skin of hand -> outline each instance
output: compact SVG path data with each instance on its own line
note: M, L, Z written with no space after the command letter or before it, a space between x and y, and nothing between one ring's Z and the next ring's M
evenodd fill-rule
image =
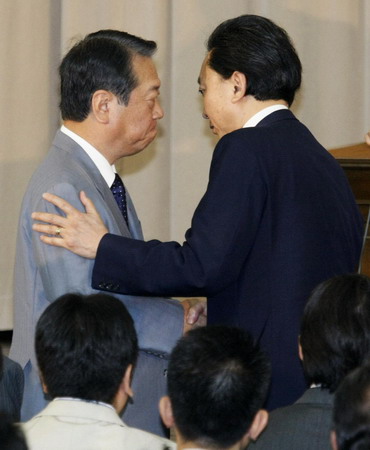
M67 202L58 196L48 193L43 194L43 198L56 206L66 214L65 217L53 214L42 212L36 212L32 213L32 219L45 223L34 223L32 228L36 231L44 234L40 236L41 241L47 244L67 249L80 256L91 259L95 258L98 246L101 239L108 231L94 205L82 190L80 194L80 199L85 208L86 213L82 213Z
M184 308L185 321L184 324L184 334L191 329L196 327L205 326L207 323L207 300L191 299L187 299L181 302Z
M370 130L365 136L365 140L368 146L369 145L370 147Z

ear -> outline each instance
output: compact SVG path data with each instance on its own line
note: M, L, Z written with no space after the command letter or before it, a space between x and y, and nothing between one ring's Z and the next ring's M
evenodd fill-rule
M39 372L39 376L43 392L46 394L48 394L48 389L46 384L45 384L43 376L41 372Z
M260 409L256 414L254 418L251 426L249 430L246 434L243 439L245 438L249 439L249 438L255 441L263 430L264 430L268 422L268 412L265 410Z
M114 101L117 101L115 96L111 92L104 90L98 90L93 93L91 104L91 111L93 115L97 121L104 124L109 122L109 115L111 111L112 107Z
M159 409L160 415L163 421L163 422L167 428L174 426L174 420L172 411L172 407L170 399L168 396L165 396L160 399L159 404Z
M332 430L330 434L330 438L331 446L333 450L338 450L337 440L335 431Z
M229 80L231 81L233 88L233 98L231 102L236 103L245 97L245 95L247 88L247 81L246 76L242 73L238 71L234 71Z
M127 368L121 384L122 388L127 396L131 398L132 398L134 394L131 387L131 383L133 366L131 363Z
M300 335L298 338L298 352L300 360L303 361L304 357L303 358L303 353L300 341Z
M120 414L126 405L129 398L133 398L133 392L131 388L131 383L132 365L129 365L127 368L116 393L112 403L113 406L119 414Z

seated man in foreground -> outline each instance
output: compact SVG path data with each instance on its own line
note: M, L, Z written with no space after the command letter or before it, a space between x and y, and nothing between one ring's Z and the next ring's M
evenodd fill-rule
M311 386L297 402L289 406L277 409L271 413L268 427L257 442L252 446L253 450L312 450L326 450L330 448L330 432L332 425L333 394L342 380L350 371L363 364L370 356L370 280L367 276L359 274L347 274L332 278L318 285L312 293L305 307L301 326L300 341L300 353L305 374Z
M0 411L9 415L12 420L18 422L20 419L20 415L24 384L24 378L23 371L20 365L6 356L2 354L2 350L0 346Z
M133 395L130 384L138 352L137 338L132 319L125 307L118 299L102 294L85 296L74 294L66 294L50 304L39 319L36 329L35 347L43 388L52 400L45 409L23 425L28 444L31 450L44 450L103 449L154 449L175 448L174 444L167 440L134 428L127 427L118 416Z
M270 367L266 357L257 347L248 333L238 328L221 326L211 326L192 330L179 340L171 355L168 371L168 396L161 399L160 410L163 421L169 427L174 426L177 435L178 449L244 449L251 439L256 439L267 423L269 413L261 409L266 397L270 379Z
M370 366L366 365L355 370L345 377L338 389L335 395L333 414L333 430L331 436L331 442L333 450L365 450L370 448Z

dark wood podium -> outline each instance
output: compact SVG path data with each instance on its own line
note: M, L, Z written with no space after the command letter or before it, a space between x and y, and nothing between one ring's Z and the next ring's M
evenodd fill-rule
M364 218L365 230L370 218L370 147L364 143L328 150L338 161L343 168L347 176L356 199ZM370 276L370 226L367 230L365 243L361 260L361 273Z

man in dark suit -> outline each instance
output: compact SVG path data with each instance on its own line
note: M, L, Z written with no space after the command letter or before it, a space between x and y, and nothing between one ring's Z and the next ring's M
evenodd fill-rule
M270 413L268 426L256 443L251 446L254 450L330 450L330 432L332 425L332 416L334 393L343 379L348 373L368 360L370 356L370 280L367 276L358 274L345 274L326 281L315 288L304 309L300 335L300 353L303 363L304 371L311 386L293 405L277 409Z
M57 132L49 152L32 177L23 201L19 224L15 272L15 324L11 352L12 358L21 364L25 374L25 389L21 420L27 420L46 406L39 379L33 343L36 322L46 307L58 297L67 292L79 292L85 294L98 292L90 287L93 262L61 249L43 245L33 231L31 213L36 209L52 212L60 211L42 199L42 193L49 191L64 197L80 208L79 193L81 189L92 198L110 232L130 238L142 239L141 226L130 197L123 187L116 187L117 176L114 164L119 158L135 154L144 149L157 135L157 123L164 115L158 100L160 82L152 57L156 49L156 44L123 32L112 30L102 30L87 36L73 47L65 56L60 67L61 85L61 111L64 125ZM165 374L168 355L183 331L184 311L180 302L171 299L130 296L119 296L134 319L139 341L140 354L133 384L135 395L133 403L126 408L124 420L130 425L157 433L163 432L157 405L166 388ZM115 196L121 188L121 195Z
M200 72L199 89L204 99L204 117L209 120L211 130L221 138L214 151L207 190L195 212L183 246L175 242L162 243L158 241L140 242L109 234L102 224L95 226L97 219L90 201L84 201L90 214L82 214L54 196L46 197L66 212L67 217L43 214L33 216L53 225L36 225L34 229L54 235L61 226L63 239L47 236L41 237L44 242L69 249L89 258L96 258L92 278L93 287L127 293L206 296L208 300L208 323L234 325L248 329L272 359L272 382L268 403L270 409L294 402L306 389L302 368L296 352L300 320L305 302L311 291L318 283L335 275L355 271L358 264L362 241L363 222L344 173L339 165L289 109L301 81L301 63L285 31L264 17L246 15L221 23L212 33L207 44L207 53Z
M24 384L24 380L23 371L20 365L4 355L2 355L2 351L0 346L0 412L7 414L11 420L18 422L20 420L20 416Z

